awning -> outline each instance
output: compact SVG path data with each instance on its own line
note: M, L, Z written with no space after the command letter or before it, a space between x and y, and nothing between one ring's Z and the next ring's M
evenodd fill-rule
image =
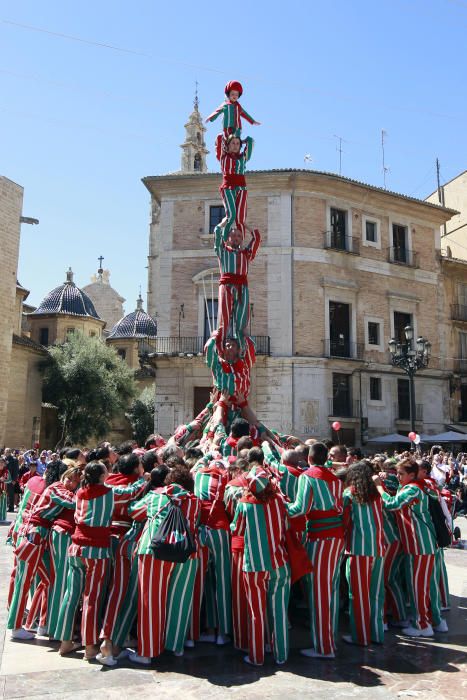
M467 434L453 431L452 430L446 432L435 435L425 435L423 441L433 443L456 443L467 442Z
M379 436L373 438L369 438L368 442L372 443L387 444L396 444L400 443L409 444L411 443L410 439L406 436L396 433L391 434Z

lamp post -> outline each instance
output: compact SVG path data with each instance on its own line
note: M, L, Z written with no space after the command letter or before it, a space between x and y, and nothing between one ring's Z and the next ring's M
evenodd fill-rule
M414 332L412 327L409 325L404 328L406 340L405 344L398 342L393 338L388 343L392 364L401 369L408 375L409 381L410 409L411 432L415 432L416 407L415 402L415 396L414 377L417 371L428 366L431 354L431 343L422 337L419 337L414 343Z
M179 350L179 354L181 351L181 321L182 317L183 319L185 318L184 309L184 303L180 304L179 313L178 326L178 330Z

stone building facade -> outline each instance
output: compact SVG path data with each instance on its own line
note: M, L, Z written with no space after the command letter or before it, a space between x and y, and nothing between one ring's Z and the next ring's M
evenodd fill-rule
M416 378L417 430L432 434L443 429L450 418L449 373L446 338L440 331L448 312L443 295L438 293L441 279L440 228L455 213L451 210L334 175L314 171L274 170L248 172L248 224L260 229L264 241L248 277L252 307L251 334L258 337L261 353L254 368L251 401L260 418L273 427L305 437L330 435L332 422L338 419L342 425L341 439L351 444L378 434L409 431L408 385L405 376L391 366L386 346L389 338L401 335L407 322L432 343L432 362ZM207 398L211 378L201 356L203 342L215 320L218 278L212 231L214 222L222 217L218 174L184 172L142 179L151 196L148 295L148 312L157 317L156 370L157 402L156 428L168 434L176 424L189 420Z
M456 212L449 221L441 227L441 248L444 256L467 260L467 169L461 173L443 185L437 190L427 197L427 201L433 203L441 203L448 207L456 210Z
M83 290L92 301L99 316L106 324L103 333L105 337L117 322L124 316L124 310L123 305L125 300L110 284L110 271L99 268L98 273L91 278L91 283L82 287Z

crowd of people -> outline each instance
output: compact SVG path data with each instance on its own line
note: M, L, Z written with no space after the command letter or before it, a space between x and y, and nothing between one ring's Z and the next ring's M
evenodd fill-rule
M454 512L466 513L462 489L466 490L467 462L463 454L454 459L437 446L429 453L409 452L363 456L359 448L277 434L260 423L244 400L240 416L225 394L218 395L192 423L180 427L169 440L153 434L142 448L130 440L116 448L105 442L94 449L64 448L59 453L4 450L0 463L3 502L12 493L7 509L18 511L7 536L15 551L9 590L8 628L15 640L30 640L41 634L60 642L59 653L65 655L84 645L85 657L113 667L125 656L137 664L149 664L166 649L180 657L197 643L229 644L246 653L245 662L261 666L268 651L279 665L287 661L289 651L290 605L306 607L309 615L310 646L300 652L311 658L334 658L341 611L349 612L349 632L342 641L363 646L384 641L384 634L393 626L407 636L428 638L449 630L441 610L449 608L449 593L443 548L432 506L436 501L450 530Z

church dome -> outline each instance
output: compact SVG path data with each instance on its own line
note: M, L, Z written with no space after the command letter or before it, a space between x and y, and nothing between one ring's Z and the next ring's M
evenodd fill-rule
M137 301L137 307L135 311L123 317L115 324L107 338L107 340L125 338L138 338L157 337L157 325L155 320L148 314L144 310L142 306L142 299L140 295Z
M52 290L42 301L39 306L34 312L35 315L40 314L65 314L77 316L91 317L101 321L91 300L85 292L77 287L73 281L73 273L71 268L68 269L66 282Z

